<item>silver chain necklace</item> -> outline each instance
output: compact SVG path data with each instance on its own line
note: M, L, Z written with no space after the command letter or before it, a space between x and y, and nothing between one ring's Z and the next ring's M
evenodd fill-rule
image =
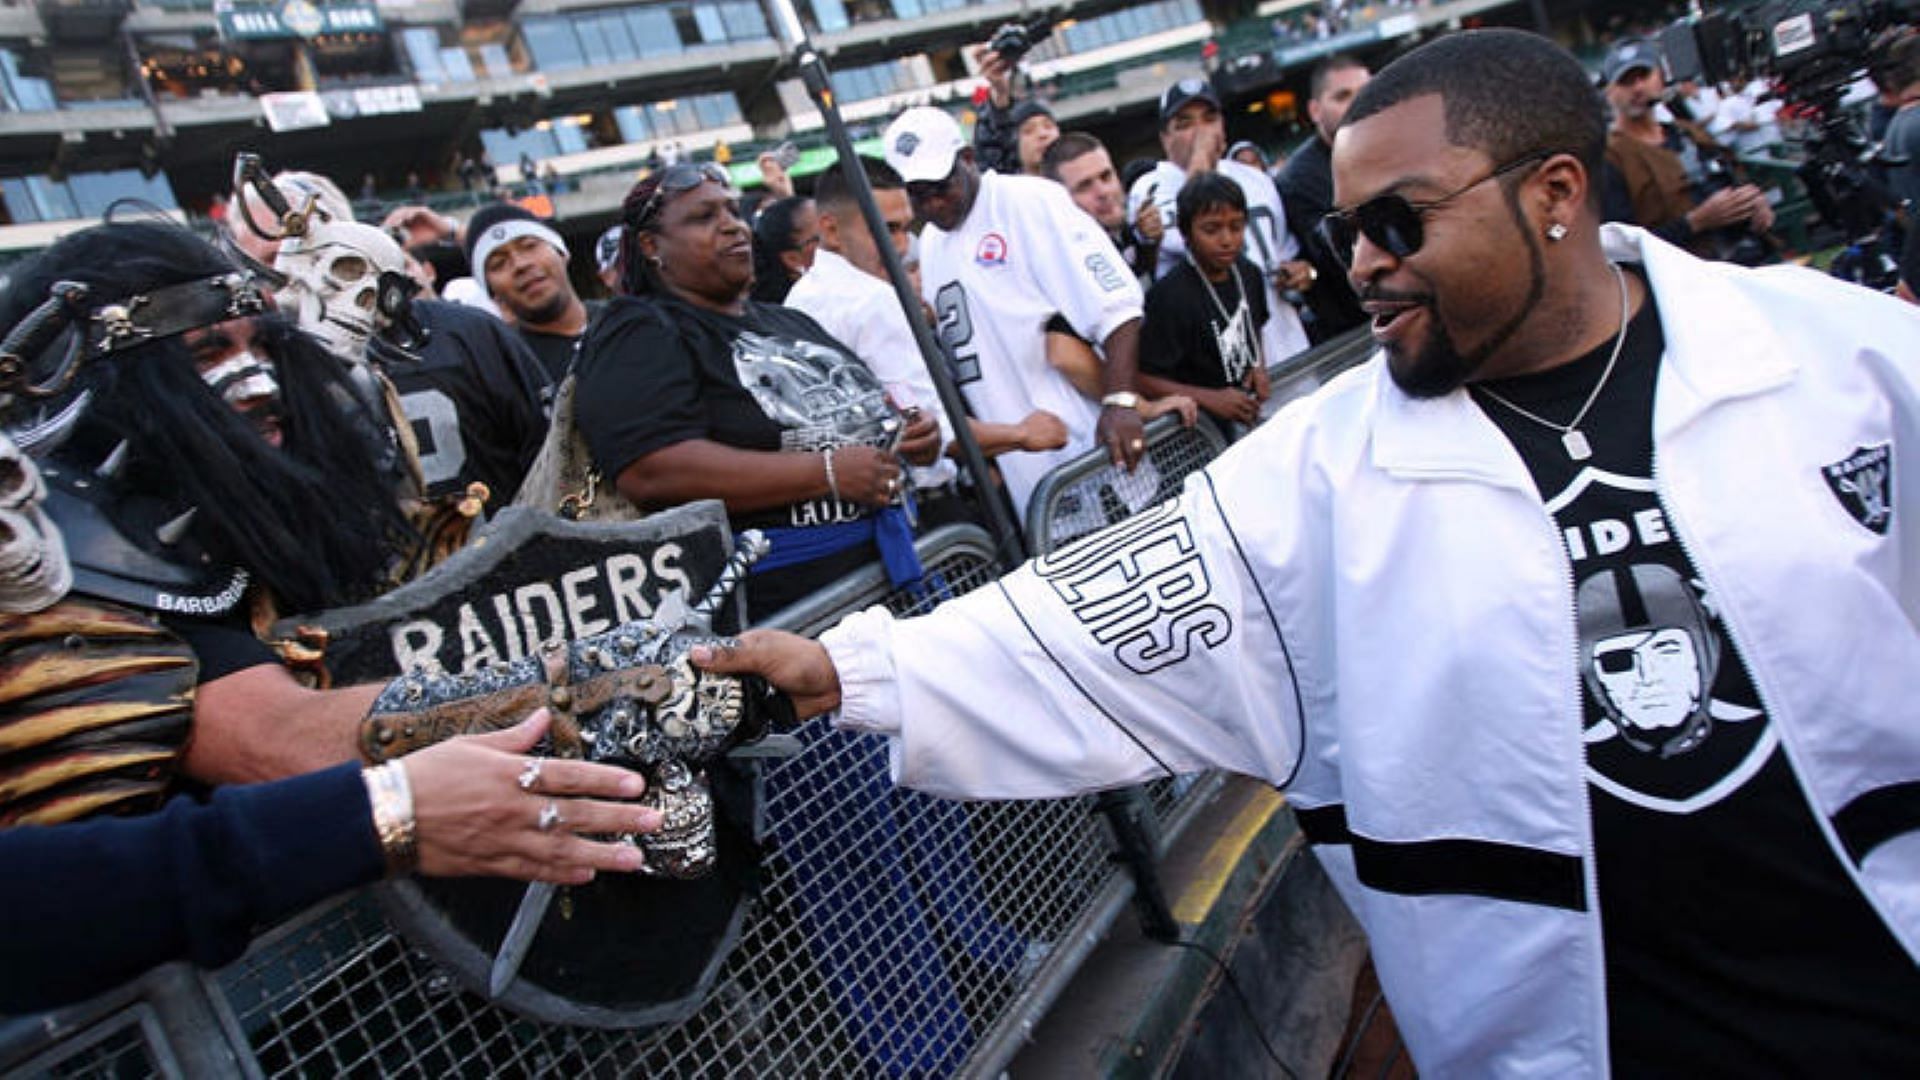
M1231 375L1224 370L1227 353L1227 344L1223 331L1233 329L1235 314L1248 308L1248 286L1237 261L1228 269L1239 289L1240 296L1234 313L1229 312L1204 271L1189 251L1185 257L1196 273L1225 326L1214 331L1217 346L1223 362L1223 374ZM1244 337L1247 332L1243 323L1240 336ZM1243 345L1251 344L1243 341Z
M1592 456L1591 444L1579 428L1607 384L1621 354L1627 335L1630 312L1629 290L1623 273L1618 265L1609 263L1619 285L1621 300L1620 326L1609 358L1600 378L1575 416L1565 425L1553 422L1517 405L1484 386L1477 388L1486 396L1519 416L1560 433L1563 448L1572 461L1585 461Z

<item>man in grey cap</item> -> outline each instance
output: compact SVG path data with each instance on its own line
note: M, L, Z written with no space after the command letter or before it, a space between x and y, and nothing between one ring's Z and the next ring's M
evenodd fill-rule
M1204 77L1180 79L1165 90L1160 98L1160 139L1166 159L1136 181L1129 192L1128 217L1135 220L1144 204L1156 203L1165 222L1174 222L1177 195L1191 173L1214 170L1234 180L1245 194L1248 210L1246 256L1262 269L1267 286L1269 318L1262 332L1263 363L1270 364L1307 348L1308 340L1302 321L1287 296L1296 297L1313 286L1319 274L1289 230L1285 211L1275 183L1266 173L1226 157L1227 142L1217 94ZM1161 240L1155 277L1162 277L1187 259L1186 244L1176 229L1167 228Z
M1658 45L1645 39L1628 39L1615 45L1604 61L1605 95L1613 113L1606 154L1607 165L1619 176L1632 209L1631 222L1647 228L1657 236L1707 257L1717 255L1713 231L1741 225L1762 233L1772 224L1773 212L1764 192L1752 184L1729 185L1699 198L1696 194L1709 174L1712 161L1729 153L1696 125L1679 119L1665 124L1656 113L1666 89Z

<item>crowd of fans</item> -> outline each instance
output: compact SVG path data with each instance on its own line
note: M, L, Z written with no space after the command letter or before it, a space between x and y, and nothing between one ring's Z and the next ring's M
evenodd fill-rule
M1122 167L1095 136L1063 128L1046 103L1016 94L1013 65L988 50L976 55L990 91L970 138L946 111L916 106L882 133L884 159L858 163L888 232L871 234L844 162L801 193L771 155L760 160L770 194L748 215L722 166L662 159L633 187L592 258L610 297L583 296L567 274L571 248L554 224L511 202L490 203L463 222L414 205L361 224L336 185L316 173L280 173L273 184L308 223L296 231L237 191L219 250L162 224L108 224L57 245L14 276L3 300L7 326L21 325L60 281L81 281L99 303L249 271L274 291L274 313L227 310L149 337L172 350L91 385L88 418L71 439L32 447L55 476L115 476L126 493L112 514L161 539L142 555L164 564L236 566L249 601L161 619L200 663L182 775L202 784L279 780L320 770L327 786L298 790L277 810L218 798L204 808L219 828L166 817L167 844L274 850L272 838L231 836L235 815L350 823L320 869L209 913L194 906L275 861L209 869L176 896L185 912L165 927L112 936L71 983L33 986L27 965L5 979L9 1009L74 996L174 952L220 963L263 918L388 869L582 880L594 870L631 869L630 849L584 837L657 829L659 815L633 807L631 778L582 764L545 790L569 796L564 830L532 826L530 783L509 783L535 728L453 746L400 771L406 842L389 841L393 772L354 787L354 735L374 688L312 689L295 681L255 631L266 617L360 603L435 566L514 496L553 512L581 493L520 490L556 422L586 446L594 484L642 512L718 498L736 530L761 529L773 546L746 583L749 618L762 619L860 567L879 563L899 588L923 583L913 539L941 523L980 519L980 499L1003 499L1017 521L1049 470L1096 449L1125 471L1149 470L1143 423L1165 412L1239 440L1274 409L1271 365L1368 322L1342 250L1319 225L1334 208L1333 136L1373 73L1357 58L1331 56L1312 72L1308 137L1276 170L1254 144L1229 144L1219 94L1202 78L1168 85L1156 108L1162 157ZM1630 38L1609 51L1601 75L1613 115L1601 185L1606 214L1708 257L1753 262L1779 259L1768 196L1732 170L1779 135L1760 88L1665 87L1656 46ZM968 415L943 409L883 268L886 247L909 266ZM1890 146L1920 147L1920 65L1909 48L1887 72ZM521 823L480 839L446 825L451 805ZM997 475L967 479L954 463L958 430L977 440ZM1889 183L1910 198L1920 189L1908 164ZM63 881L87 882L88 867L60 865ZM130 832L100 842L133 849L146 841Z

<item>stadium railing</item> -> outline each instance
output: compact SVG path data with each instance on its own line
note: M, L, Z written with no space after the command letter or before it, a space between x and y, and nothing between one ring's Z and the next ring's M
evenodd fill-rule
M1104 450L1095 450L1058 466L1041 479L1028 501L1025 529L1030 551L1043 554L1177 494L1185 477L1225 450L1224 441L1210 424L1182 427L1177 418L1169 413L1147 424L1147 457L1133 473L1113 465ZM1306 394L1344 370L1367 359L1374 347L1365 328L1360 328L1269 366L1272 407Z

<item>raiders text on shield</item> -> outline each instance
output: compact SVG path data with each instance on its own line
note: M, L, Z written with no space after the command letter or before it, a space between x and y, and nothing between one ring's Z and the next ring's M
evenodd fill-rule
M637 618L648 618L664 595L678 591L695 598L715 578L727 555L724 519L717 509L697 505L626 524L583 524L513 507L494 520L482 543L464 551L419 580L360 607L283 620L275 636L292 638L296 627L326 631L326 667L335 686L384 679L423 667L458 674L476 671L496 661L513 661L534 653L543 641L583 638Z
M1891 444L1884 442L1868 447L1859 447L1844 460L1821 467L1828 486L1843 508L1858 522L1876 534L1886 535L1891 521L1893 488Z

